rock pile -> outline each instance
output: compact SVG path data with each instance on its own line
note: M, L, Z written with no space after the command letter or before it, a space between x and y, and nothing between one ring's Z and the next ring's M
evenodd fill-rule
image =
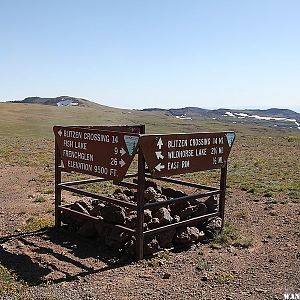
M134 229L137 222L137 213L135 211L112 204L102 202L97 200L86 199L81 201L76 202L70 206L71 209L90 216L97 217L100 222L87 221L79 216L75 216L65 212L62 215L63 222L70 225L76 229L77 233L85 237L89 237L97 238L108 246L116 250L134 254L135 237L119 228L110 226L108 224L120 225ZM144 246L144 255L149 255L163 248L168 248L179 245L188 245L209 239L220 232L221 228L221 218L215 217L198 223L197 226L182 226L166 230L152 236L145 237ZM218 211L218 201L215 196L211 196L205 199L198 199L190 201L180 201L165 207L144 210L144 231L156 228L214 212ZM153 182L147 181L144 197L146 203L152 203L180 197L187 196L184 192L168 188L159 187ZM137 197L136 191L116 189L114 193L110 197L135 204Z

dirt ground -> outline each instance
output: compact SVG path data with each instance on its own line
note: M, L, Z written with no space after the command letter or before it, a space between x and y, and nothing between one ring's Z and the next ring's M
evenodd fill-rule
M39 199L41 187L39 179L47 171L28 167L22 167L10 165L1 165L0 173L0 264L17 275L17 280L11 290L1 290L0 299L229 299L284 299L284 293L300 293L300 211L299 204L289 201L283 194L275 199L259 196L231 188L227 189L226 220L233 226L239 229L240 238L252 240L250 247L231 246L215 249L208 244L194 245L188 249L160 253L155 257L136 262L124 257L112 256L111 252L101 246L62 229L59 233L53 230L30 230L29 220L53 220L54 195L50 193L44 194ZM43 183L49 186L53 183Z

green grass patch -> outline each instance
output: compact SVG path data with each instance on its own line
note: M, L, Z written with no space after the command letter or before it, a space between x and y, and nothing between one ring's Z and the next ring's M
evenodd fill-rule
M211 262L207 261L203 259L200 259L197 263L196 265L196 269L200 271L206 270L204 271L210 271L212 269L212 265Z
M243 208L239 210L237 215L239 218L246 219L250 216L250 209L248 208Z
M219 272L215 274L214 279L217 283L222 284L228 283L234 280L235 278L235 276L233 272L229 271L221 271L223 272Z
M11 295L11 299L22 299L22 295L27 286L23 281L19 281L16 274L11 270L10 270L4 266L5 265L0 264L0 297L2 300L1 295Z
M21 232L37 231L38 230L46 228L53 227L54 225L54 220L49 218L30 217L30 218L27 219L25 224L20 227Z
M247 248L253 245L253 240L245 237L241 237L239 229L229 223L226 223L221 233L216 236L214 240L210 243L210 247L214 249L218 249L225 248L232 245L233 246L241 248Z
M274 197L274 192L270 191L266 191L263 196L269 198Z
M171 256L169 252L169 251L165 250L167 251L162 251L157 253L156 257L152 258L148 263L148 266L154 268L156 268L162 266L167 262L171 260Z
M34 200L33 202L38 203L42 203L46 201L46 200L43 196L39 195L41 196L37 196Z
M290 199L296 200L294 199L300 199L300 191L290 191L288 194Z

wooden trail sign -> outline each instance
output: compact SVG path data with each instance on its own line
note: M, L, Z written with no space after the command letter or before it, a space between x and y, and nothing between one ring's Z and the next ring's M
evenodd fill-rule
M111 179L117 181L121 181L124 177L132 161L137 149L139 138L139 134L113 131L96 129L92 129L85 127L70 127L54 126L53 130L55 135L55 140L58 147L65 171L69 172L73 171L81 173L88 174L107 179Z
M154 177L160 177L195 172L204 170L215 169L223 167L227 161L235 136L235 132L217 132L215 133L203 133L181 134L157 135L142 135L140 139L140 147L144 155L145 159L150 171Z

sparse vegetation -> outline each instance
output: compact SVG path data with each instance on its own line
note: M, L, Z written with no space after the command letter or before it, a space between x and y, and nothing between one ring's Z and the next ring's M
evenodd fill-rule
M243 237L240 234L240 233L239 229L232 225L233 224L226 223L224 227L222 232L218 235L215 238L210 244L210 247L214 249L219 249L230 246L230 245L241 248L247 248L253 245L253 240L249 238Z
M42 196L40 195L36 197L33 202L38 203L42 203L46 201L46 199Z
M163 265L167 262L171 260L171 258L170 253L166 250L167 251L162 251L158 253L157 253L156 257L154 257L148 262L148 266L154 268L155 268L159 267Z
M248 208L243 208L239 210L238 215L239 218L246 219L250 216L250 209Z
M271 191L267 191L264 193L264 197L268 197L269 198L274 197L274 193Z
M0 265L0 295L15 295L12 297L16 297L13 299L22 299L22 295L27 286L24 282L20 281L18 281L18 279L15 273L11 270L10 270L1 264Z
M25 232L32 231L36 231L45 228L52 227L54 224L54 220L49 218L31 217L26 220L25 224L20 227L20 231Z
M235 276L233 272L229 271L221 271L223 272L219 272L215 274L214 279L217 283L221 284L228 283L234 280L235 278Z
M256 222L258 209L265 207L266 211L260 212L259 216L277 221L277 214L281 215L280 208L285 210L297 207L290 202L299 202L300 191L299 170L299 132L272 129L264 127L226 123L217 120L199 119L184 121L160 114L121 111L108 108L95 109L85 108L64 108L48 107L45 115L45 107L4 104L1 108L0 133L1 138L0 149L0 165L12 169L19 166L21 170L33 169L26 181L30 187L23 197L30 206L38 210L29 212L28 208L22 208L12 216L12 233L17 228L22 232L29 232L53 226L53 194L54 169L53 171L54 151L52 125L57 124L95 124L146 123L147 133L158 133L233 130L237 131L237 138L229 158L226 211L225 219L233 223L227 223L222 233L215 238L209 245L202 245L200 250L190 250L188 259L182 256L164 251L144 263L121 267L122 272L134 281L137 274L147 271L155 283L156 274L163 274L165 268L171 270L171 278L177 280L182 272L193 259L192 272L202 275L195 280L200 280L204 273L208 280L221 284L229 283L236 280L237 274L226 265L228 261L235 263L243 255L249 259L249 265L256 272L252 282L258 282L261 278L253 260L262 259L259 246L252 251L243 251L235 248L250 248L260 236L259 226ZM3 266L0 270L0 298L7 294L14 295L11 299L25 299L26 284L19 281L15 273ZM293 209L293 215L289 217L292 229L286 230L290 224L286 223L279 228L278 240L266 238L266 245L272 254L277 245L286 244L284 238L290 234L290 239L299 237L299 217ZM219 173L218 169L207 172L193 173L182 176L191 181L209 185L218 185ZM68 266L76 273L81 263L96 266L99 259L76 257L79 247L72 245L67 255L75 259L75 266L68 262L63 264L62 269ZM113 186L109 183L88 185L89 191L111 194ZM65 181L83 179L89 177L73 173L62 176ZM44 285L41 289L41 299L60 299L51 294L51 288L43 294ZM254 238L243 233L248 226L253 226ZM111 269L103 273L114 276L118 276L118 269ZM53 243L54 254L66 251ZM39 259L43 255L43 247L33 254ZM66 202L72 193L63 196ZM243 271L243 266L237 266L238 272ZM22 218L26 222L18 228ZM294 253L299 260L299 249ZM56 261L58 257L53 257L50 264ZM208 247L220 249L212 252ZM245 278L251 278L252 274L245 274ZM19 180L20 174L16 174L15 181ZM66 279L66 287L70 288L70 284ZM283 270L288 272L284 265L280 265ZM37 203L43 203L46 198L46 206ZM187 289L193 287L187 282ZM86 277L89 281L94 275ZM271 264L269 271L274 271ZM25 113L27 118L21 118ZM6 210L2 209L4 213L6 218ZM78 285L83 284L78 279ZM8 109L1 109L4 105ZM254 290L253 297L257 296ZM72 250L76 249L72 255ZM29 213L32 217L28 218Z
M203 259L201 259L197 262L196 267L196 269L201 271L205 270L206 271L210 271L212 269L212 265L211 262L207 261Z

